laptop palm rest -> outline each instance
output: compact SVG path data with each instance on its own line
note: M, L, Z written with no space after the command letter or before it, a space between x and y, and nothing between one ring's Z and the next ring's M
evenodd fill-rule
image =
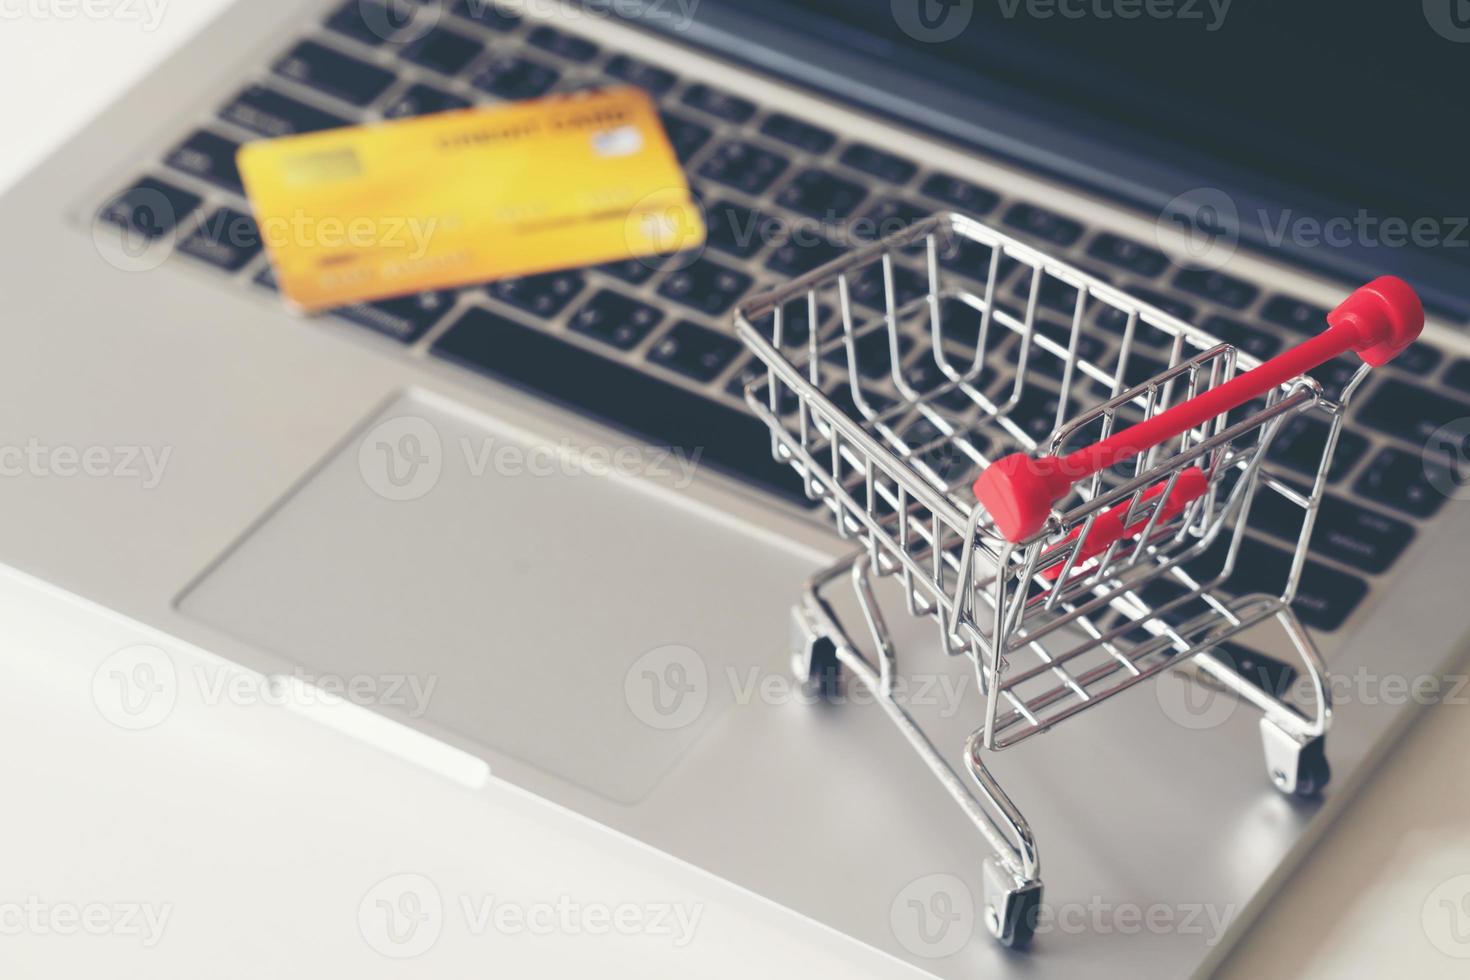
M386 405L255 527L179 600L183 612L298 663L304 680L339 690L393 716L450 732L619 803L637 803L733 703L726 685L705 683L728 665L785 657L787 607L812 563L758 544L641 481L608 474L658 466L678 484L692 475L693 460L630 443L609 454L572 455L545 444L522 442L454 406L409 393Z

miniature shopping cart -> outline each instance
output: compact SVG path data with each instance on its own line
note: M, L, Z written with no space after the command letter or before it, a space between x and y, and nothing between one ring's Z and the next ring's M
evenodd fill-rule
M858 552L810 579L797 609L799 677L830 694L844 671L869 690L976 826L995 853L983 863L986 925L1000 942L1017 947L1030 939L1041 894L1037 846L1025 818L987 770L982 756L1040 734L1172 666L1191 662L1202 677L1260 708L1268 774L1282 792L1317 793L1329 778L1323 744L1331 713L1322 661L1291 607L1347 403L1368 374L1414 341L1423 325L1422 306L1408 285L1386 276L1356 291L1328 317L1325 331L1265 364L1085 272L968 217L941 213L740 305L736 330L765 368L746 386L747 403L770 427L774 457L789 464ZM951 767L895 692L901 662L878 602L879 587L900 589L909 614L933 620L943 652L972 660L985 709L961 756L979 794ZM1268 494L1276 523L1284 506L1301 517L1295 549L1281 589L1246 595L1227 589L1251 514ZM1260 684L1222 644L1247 630L1280 628L1301 659L1301 680L1289 695ZM1282 430L1310 413L1323 419L1326 437L1310 484L1282 478L1266 462ZM1305 373L1351 349L1365 362L1334 398ZM843 580L851 583L866 633L847 629L830 597Z

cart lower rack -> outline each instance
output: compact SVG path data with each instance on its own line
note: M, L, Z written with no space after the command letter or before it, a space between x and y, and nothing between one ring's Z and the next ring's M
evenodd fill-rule
M1322 659L1291 608L1346 406L1371 369L1401 352L1422 330L1423 310L1411 288L1388 276L1362 287L1333 311L1322 334L1265 364L1102 281L975 220L953 213L936 215L739 306L735 329L765 368L746 389L747 403L770 427L774 457L791 465L857 552L811 578L795 611L798 636L795 666L801 678L831 693L844 672L871 692L992 847L981 876L987 926L999 942L1018 947L1030 939L1041 897L1039 850L1024 816L985 767L985 755L1038 735L1172 666L1187 662L1260 710L1268 774L1283 792L1311 796L1330 778L1323 743L1332 716ZM877 585L886 578L898 583L909 615L932 620L941 649L971 661L985 705L955 769L893 694L901 660L878 604ZM1274 493L1301 513L1301 527L1283 589L1244 595L1225 589L1257 498ZM1297 653L1307 692L1270 692L1243 674L1219 644L1253 628L1278 628ZM1310 485L1281 479L1266 464L1271 445L1286 423L1310 413L1325 420L1328 435ZM1365 361L1341 394L1331 399L1306 372L1350 349ZM861 613L861 631L849 630L831 603L832 590L851 584ZM1027 284L1023 308L1006 304L997 287L1011 275Z

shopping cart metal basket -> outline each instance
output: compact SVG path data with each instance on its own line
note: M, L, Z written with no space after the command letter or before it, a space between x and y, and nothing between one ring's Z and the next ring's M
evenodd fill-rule
M1387 276L1357 290L1329 316L1322 334L1265 363L1081 270L967 216L935 215L739 305L736 332L761 362L745 399L770 428L772 454L792 466L857 552L811 578L796 608L798 675L823 692L834 693L842 673L869 690L991 846L982 871L985 920L995 939L1015 947L1030 940L1041 895L1038 847L1025 818L985 766L985 755L1042 733L1175 665L1187 663L1260 711L1268 775L1283 792L1313 795L1330 776L1323 745L1331 713L1323 661L1291 608L1346 406L1369 372L1411 343L1423 328L1423 307L1405 283ZM942 650L972 661L984 708L961 756L971 786L894 694L902 663L876 597L879 579L898 582L909 614L933 620ZM1255 505L1267 494L1300 512L1300 528L1283 588L1243 595L1226 588ZM1307 694L1267 690L1220 646L1246 629L1279 627L1298 655ZM1274 440L1293 420L1311 413L1325 420L1327 435L1310 483L1281 478L1266 463ZM1306 372L1349 350L1365 362L1341 392L1330 397ZM853 587L863 629L849 630L830 598L846 582ZM1025 283L1003 294L1001 282Z

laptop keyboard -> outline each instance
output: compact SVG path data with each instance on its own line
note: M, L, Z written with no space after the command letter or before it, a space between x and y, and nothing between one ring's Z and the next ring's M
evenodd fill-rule
M333 315L414 349L524 387L659 443L703 447L703 460L789 501L809 505L793 472L771 460L769 435L744 407L741 389L755 368L727 324L730 310L744 294L810 270L842 254L849 247L813 231L814 220L836 223L859 217L879 235L936 210L953 208L984 217L1263 358L1318 329L1327 310L1224 273L1177 269L1157 249L897 155L566 31L530 23L486 0L457 0L427 33L416 29L383 38L358 0L350 0L293 40L190 135L160 153L156 164L102 207L103 218L154 238L177 230L180 255L220 270L248 288L275 289L233 160L241 142L619 83L642 86L660 101L664 124L706 212L710 234L706 254L623 262L357 305ZM1341 441L1296 606L1305 623L1328 631L1340 625L1445 501L1425 473L1453 465L1420 455L1424 441L1439 425L1470 415L1470 359L1446 364L1444 353L1421 342L1411 356L1372 377L1357 396ZM1297 517L1264 513L1242 557L1242 580L1261 587L1285 572ZM1311 474L1327 431L1320 419L1302 418L1281 435L1272 457L1285 473ZM1014 417L1039 436L1050 430L1056 399L1038 380ZM1024 304L1028 284L1011 262L997 295ZM1347 357L1319 372L1329 390L1346 383L1356 365ZM1138 370L1162 368L1169 352L1144 336ZM856 282L853 295L859 303L881 303L881 284ZM791 310L788 340L804 343L806 310ZM1070 317L1070 295L1038 297L1042 308ZM868 378L874 404L888 403L884 378ZM141 205L160 196L170 204L171 216ZM823 310L818 330L830 331L835 310ZM772 234L783 226L804 229L797 237ZM851 398L838 378L833 397Z

